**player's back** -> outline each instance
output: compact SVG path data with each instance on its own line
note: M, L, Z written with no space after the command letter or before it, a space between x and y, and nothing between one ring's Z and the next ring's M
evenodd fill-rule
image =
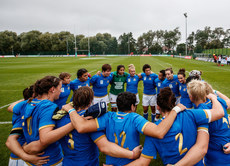
M139 133L143 133L144 128L148 122L148 121L138 114L134 113L114 112L109 112L96 119L98 127L98 130L105 130L106 132L107 139L112 142L116 143L122 147L127 149L132 150L137 146L139 145ZM127 164L133 160L121 158L116 158L108 156L106 156L106 164L119 165L123 165Z
M101 136L104 135L102 132L89 133L81 134L79 133L75 130L74 130L65 136L61 139L59 141L62 147L64 154L63 166L69 166L73 165L78 166L85 166L90 165L95 166L99 165L99 158L98 160L99 155L99 151L94 141ZM57 121L56 123L56 127L58 128L63 126L71 122L69 115L67 113L62 119ZM84 109L83 111L79 112L79 115L83 115L85 111Z
M23 120L23 125L22 123L23 128L23 132L26 139L26 142L29 143L33 141L36 141L40 139L39 135L39 131L43 128L48 127L55 126L55 122L52 119L53 112L54 112L57 107L58 109L57 105L52 102L48 100L43 100L33 99L31 102L26 104ZM44 150L45 153L41 156L51 156L49 157L49 161L46 165L50 165L55 164L59 162L61 162L62 158L61 148L58 142L55 142L51 144Z
M200 124L204 123L207 123L208 121L205 116L206 116L204 112L200 112L201 114L197 112L194 114L191 110L187 110L177 115L177 117L174 122L172 126L168 132L163 139L159 139L146 136L145 145L144 143L143 157L147 156L148 159L148 157L152 157L156 158L157 152L158 152L162 160L165 165L170 164L174 164L184 157L185 155L191 147L195 144L197 136L197 129L200 127L205 127L209 126L207 124L203 125ZM195 165L203 165L202 160ZM158 124L165 118L163 118L157 122L155 123ZM196 118L199 116L204 118L199 120L200 119Z
M228 117L227 108L226 102L222 99L218 97L218 100L221 104L225 112L225 116L220 119L209 124L209 131L210 135L209 146L208 151L205 157L205 164L208 165L213 165L217 166L224 165L230 165L230 154L225 154L223 151L223 147L225 144L230 142L230 136L229 121ZM210 109L212 108L212 104L209 99L207 102L199 105L198 108L206 109Z

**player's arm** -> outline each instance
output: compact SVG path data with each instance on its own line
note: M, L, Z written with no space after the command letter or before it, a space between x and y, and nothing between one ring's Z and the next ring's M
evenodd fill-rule
M210 121L212 122L218 120L224 116L225 115L224 110L222 106L218 100L217 99L216 95L212 94L208 94L210 95L207 95L207 99L208 98L211 100L212 104L212 109L210 110L211 114L209 117L211 116Z
M50 156L39 157L38 155L42 155L44 153L41 153L37 155L30 155L25 152L22 147L17 140L19 137L19 135L10 135L7 140L6 143L7 148L13 153L23 160L30 163L37 165L41 165L45 164L49 161L48 157Z
M209 136L208 131L200 130L200 131L198 130L196 143L192 146L192 147L182 159L175 164L175 166L192 166L199 162L201 160L202 160L206 153L207 153L209 140Z
M109 141L108 140L104 135L102 138L95 142L101 152L106 154L107 155L118 158L122 158L135 159L139 158L142 151L142 146L140 145L136 147L131 151L123 148L116 144Z
M141 156L140 158L126 165L127 166L148 166L150 164L151 160L152 159L146 158Z
M44 146L42 145L40 140L36 141L34 141L30 143L23 146L23 150L28 154L37 154L42 152L48 145Z
M13 109L15 105L23 101L24 101L24 99L20 99L22 100L19 100L11 104L7 109L7 111L12 112L13 114Z
M87 120L79 115L73 108L70 104L67 104L63 106L62 109L68 112L71 120L71 122L75 129L80 133L85 133L97 131L97 127L96 120L94 119Z
M71 123L70 123L66 124L66 125L56 129L54 130L53 128L55 127L46 127L39 130L39 135L41 143L42 146L46 146L51 144L57 141L63 137L74 129Z
M142 77L141 73L138 74L139 79L143 78Z
M178 112L185 110L186 107L184 105L180 104L177 105L177 106L172 109L167 117L158 125L157 125L153 123L147 123L146 127L145 127L143 132L144 134L145 135L161 139L166 135L168 131L171 127L176 117Z
M226 103L228 107L226 108L229 109L230 109L230 99L225 95L218 91L215 91L215 92L218 96L224 100L225 100Z

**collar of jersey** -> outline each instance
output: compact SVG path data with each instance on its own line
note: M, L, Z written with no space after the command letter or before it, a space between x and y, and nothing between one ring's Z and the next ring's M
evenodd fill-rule
M118 111L116 114L120 116L126 116L128 113Z

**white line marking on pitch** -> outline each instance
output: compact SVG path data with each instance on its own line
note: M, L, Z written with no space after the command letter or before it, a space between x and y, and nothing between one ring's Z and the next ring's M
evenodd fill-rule
M13 122L9 121L5 121L7 122L0 122L0 124L11 124Z

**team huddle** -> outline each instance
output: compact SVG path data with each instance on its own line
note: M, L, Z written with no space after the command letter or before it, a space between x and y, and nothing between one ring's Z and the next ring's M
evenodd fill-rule
M128 66L129 73L125 73L125 65L118 65L116 72L111 72L112 68L109 64L104 64L101 70L91 77L86 69L79 69L75 80L71 81L69 73L61 73L58 78L54 76L47 76L39 80L23 91L24 99L16 102L9 106L8 111L13 112L12 121L12 129L5 146L12 152L9 161L10 166L32 165L81 166L99 166L99 150L106 155L105 165L112 165L116 166L125 165L149 165L152 159L156 159L158 153L162 160L164 165L169 165L230 166L230 132L229 119L227 111L230 107L230 99L219 91L213 90L211 85L201 79L201 72L196 70L191 71L187 80L185 69L180 69L175 76L171 67L160 71L158 75L152 72L149 64L143 65L142 73L137 74L133 64ZM143 80L143 94L142 98L143 116L136 113L137 106L140 102L138 91L138 83ZM146 135L143 149L140 145L140 133ZM86 115L89 110L98 115L94 117ZM151 110L151 123L148 119L148 111L149 105ZM69 104L66 103L72 89L73 93ZM111 103L111 111L108 111L107 103ZM58 114L63 114L58 118L54 118ZM108 85L111 86L108 94Z

